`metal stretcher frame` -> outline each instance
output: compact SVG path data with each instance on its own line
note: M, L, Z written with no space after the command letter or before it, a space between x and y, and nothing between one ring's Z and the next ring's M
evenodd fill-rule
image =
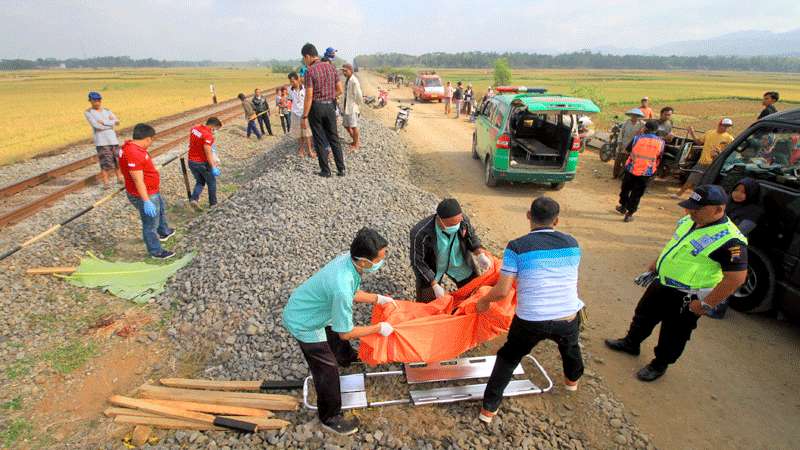
M366 379L374 377L405 376L409 385L424 383L484 378L489 378L496 356L479 357L461 358L432 364L418 363L405 364L403 370L398 370L379 372L365 372L340 376L340 388L342 399L342 409L352 409L407 404L417 406L431 404L450 403L459 401L483 399L486 383L448 387L442 387L426 390L410 390L408 398L371 402L368 398L366 388ZM528 379L516 379L511 381L504 392L504 397L539 394L550 391L553 386L553 381L535 357L526 355L547 382L547 387L541 388ZM317 405L309 403L309 388L312 375L304 379L303 390L303 402L305 407L311 410L317 410ZM514 371L514 375L525 375L524 371L520 363Z

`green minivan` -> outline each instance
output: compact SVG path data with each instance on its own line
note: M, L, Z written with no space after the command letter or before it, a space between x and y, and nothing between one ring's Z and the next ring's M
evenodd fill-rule
M545 89L520 87L497 87L497 94L486 101L478 112L472 146L472 158L482 161L485 166L484 176L486 185L494 188L500 181L549 184L552 189L558 190L575 177L581 144L578 129L578 118L587 114L597 113L601 110L590 100L559 95L547 94Z

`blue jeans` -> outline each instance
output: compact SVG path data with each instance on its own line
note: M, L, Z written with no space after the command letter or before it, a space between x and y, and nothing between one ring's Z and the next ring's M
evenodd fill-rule
M209 204L212 206L217 204L216 189L216 178L211 173L211 168L210 164L203 162L199 162L189 161L189 167L196 183L191 196L191 200L198 201L201 194L206 184L208 188Z
M247 129L246 133L248 138L250 137L251 133L255 134L258 139L261 139L261 134L258 128L256 120L248 120Z
M142 234L148 253L152 256L159 254L162 250L159 238L159 235L166 236L172 231L167 224L166 211L166 205L160 193L150 195L150 201L156 206L156 217L148 217L144 212L143 203L142 199L127 193L128 200L138 209L142 225Z

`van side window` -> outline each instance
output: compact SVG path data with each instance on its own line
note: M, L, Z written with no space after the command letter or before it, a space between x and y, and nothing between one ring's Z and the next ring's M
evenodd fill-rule
M501 108L497 107L496 106L493 116L492 120L492 124L498 129L502 128L503 122L503 116Z
M735 150L728 156L723 165L722 171L726 172L736 167L741 167L746 170L761 171L768 169L800 168L800 132L791 130L773 129L758 129L739 144Z

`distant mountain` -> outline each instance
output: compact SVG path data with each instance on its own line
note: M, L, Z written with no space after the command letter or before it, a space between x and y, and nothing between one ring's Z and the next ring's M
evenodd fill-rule
M790 31L778 33L769 31L751 30L731 33L704 40L696 40L678 41L664 44L645 49L602 47L592 49L599 52L619 55L628 54L666 56L676 55L683 56L800 56L800 28Z

